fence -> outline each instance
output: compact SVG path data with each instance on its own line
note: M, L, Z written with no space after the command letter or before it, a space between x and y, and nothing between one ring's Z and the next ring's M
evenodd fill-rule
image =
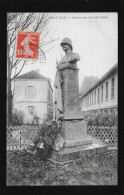
M22 149L26 149L29 145L33 144L33 139L36 134L40 128L42 126L40 125L34 125L36 126L29 125L13 126L11 125L7 127L7 150L13 150ZM113 127L107 126L88 126L88 134L92 136L100 139L108 145L108 146L113 147L117 147L118 141L118 130L117 126L111 126Z
M88 126L88 134L92 136L100 139L104 142L110 147L117 147L118 143L118 127L116 126L111 126L113 127L109 126Z
M7 127L7 150L14 150L21 149L25 149L30 145L33 143L33 139L36 134L38 131L40 127L40 125L30 126L32 125L27 125L15 126L15 125L13 126L11 125Z

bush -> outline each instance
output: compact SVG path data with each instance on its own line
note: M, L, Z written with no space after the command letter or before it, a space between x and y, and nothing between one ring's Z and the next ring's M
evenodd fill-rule
M45 118L43 122L44 123L42 123L40 128L33 140L33 142L35 146L37 149L37 151L41 151L43 152L42 155L44 155L46 159L49 156L50 152L59 132L59 130L58 123L54 121L47 121ZM42 144L43 142L43 149L38 150L38 145L39 147L41 143Z
M20 125L24 124L24 115L23 111L18 111L18 113L13 113L12 116L12 124L15 125Z
M94 125L95 126L111 126L118 125L118 116L113 114L112 112L111 114L105 113L99 113L97 114L85 114L84 119L85 120L87 121L88 126Z

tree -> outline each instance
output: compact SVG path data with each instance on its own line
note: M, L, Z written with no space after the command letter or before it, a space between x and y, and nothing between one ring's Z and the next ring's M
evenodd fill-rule
M39 51L40 49L40 58L41 62L45 60L45 53L50 49L52 49L48 46L56 40L57 39L53 39L48 36L51 32L50 28L49 30L49 26L50 20L48 14L44 13L8 13L7 20L8 43L7 46L7 78L8 82L7 85L8 103L7 108L8 108L7 112L8 116L8 123L11 123L12 115L12 99L11 82L19 75L26 64L27 60L15 59L16 41L16 32L19 31L27 31L40 32L41 37L40 38ZM19 70L16 71L16 74L13 75L15 68ZM46 52L44 48L48 48Z

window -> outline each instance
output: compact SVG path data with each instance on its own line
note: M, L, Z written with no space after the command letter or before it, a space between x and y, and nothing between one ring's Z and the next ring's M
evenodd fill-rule
M108 82L106 82L106 101L108 98Z
M97 101L99 104L99 87L98 90L98 97Z
M111 98L114 98L114 78L112 78L111 81Z
M90 93L89 95L89 107L90 105Z
M26 86L25 92L25 96L28 97L36 97L36 88L33 86L28 86L27 88Z
M90 103L90 107L91 105L91 95L89 95Z
M103 86L102 84L101 91L101 102L103 102Z
M28 114L32 115L34 112L34 107L32 106L28 106Z
M95 90L94 102L95 105L96 103L96 92Z
M92 94L90 94L90 105L92 105Z
M93 91L92 93L92 106L93 104Z

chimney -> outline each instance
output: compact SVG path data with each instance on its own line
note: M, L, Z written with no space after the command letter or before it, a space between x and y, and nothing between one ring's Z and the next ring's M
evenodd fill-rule
M36 72L39 73L39 69L36 69Z

